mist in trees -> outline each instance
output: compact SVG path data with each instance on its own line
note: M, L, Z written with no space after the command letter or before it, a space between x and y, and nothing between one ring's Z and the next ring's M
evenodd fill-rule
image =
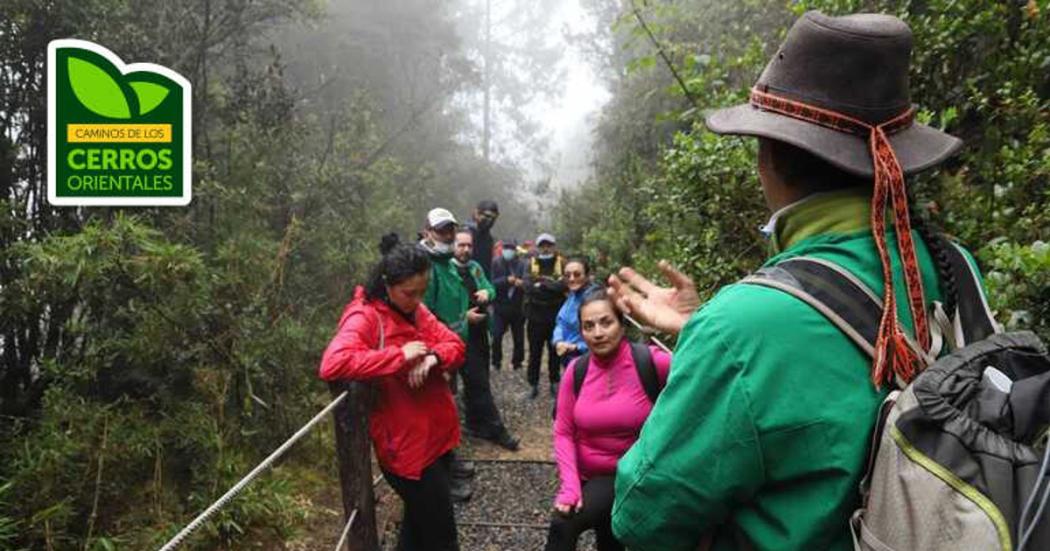
M498 200L502 213L494 234L522 239L553 228L563 249L590 254L603 274L626 263L648 272L664 257L691 273L705 295L760 266L767 246L757 229L767 216L755 174L753 140L714 137L701 125L704 110L741 102L788 25L805 10L893 12L908 21L915 34L912 87L922 120L967 140L961 158L914 182L924 214L976 251L1000 322L1050 335L1050 194L1050 70L1050 4L1045 2L835 0L776 3L761 1L548 0L7 0L0 5L0 325L0 548L156 548L328 401L314 370L350 291L376 258L379 236L392 230L413 241L428 209L443 205L465 221L478 199ZM170 67L193 82L194 198L187 208L54 208L46 200L46 46L51 39L72 37L99 42L129 62L148 61ZM331 443L321 436L294 449L292 456L207 525L194 544L205 550L287 538L301 530L311 509L302 502L332 479Z

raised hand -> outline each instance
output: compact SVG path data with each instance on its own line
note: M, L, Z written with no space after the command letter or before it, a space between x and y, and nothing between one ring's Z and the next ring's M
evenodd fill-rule
M622 311L643 323L664 332L675 334L679 333L691 315L701 305L693 280L675 269L666 261L660 261L659 267L664 276L672 283L673 288L659 287L629 267L622 268L617 276L610 276L608 292Z

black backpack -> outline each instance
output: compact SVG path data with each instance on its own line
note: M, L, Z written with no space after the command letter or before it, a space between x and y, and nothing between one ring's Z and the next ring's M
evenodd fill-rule
M644 343L630 343L632 357L642 386L651 403L655 403L662 389L649 347ZM574 395L578 397L588 370L590 355L588 351L577 358L573 370L573 381Z
M856 551L988 549L1050 549L1050 511L1045 508L1050 498L1050 448L1044 439L1050 418L1050 356L1036 335L1027 331L1002 333L991 315L978 278L960 249L952 245L947 252L959 296L956 311L947 313L936 303L932 323L934 357L944 344L951 352L934 360L907 385L901 384L885 399L875 423L865 475L861 483L862 508L855 512L850 523ZM778 289L804 301L825 316L871 357L882 309L882 301L851 273L827 260L799 256L762 269L742 282Z

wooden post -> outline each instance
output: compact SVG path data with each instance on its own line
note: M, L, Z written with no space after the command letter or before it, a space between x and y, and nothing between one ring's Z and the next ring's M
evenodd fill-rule
M349 393L347 399L333 410L337 454L344 511L343 524L356 508L357 514L349 533L347 548L352 551L379 551L371 466L371 445L368 433L368 412L372 397L372 389L365 383L329 383L332 395L337 396L346 389Z

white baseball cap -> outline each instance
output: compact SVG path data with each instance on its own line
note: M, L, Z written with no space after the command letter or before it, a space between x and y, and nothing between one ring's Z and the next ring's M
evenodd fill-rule
M557 243L553 235L548 233L541 233L536 240L536 244L539 245L545 242L547 242L553 245Z
M442 208L434 208L427 213L427 223L430 228L438 229L448 224L458 225L458 222L452 213L446 209Z

